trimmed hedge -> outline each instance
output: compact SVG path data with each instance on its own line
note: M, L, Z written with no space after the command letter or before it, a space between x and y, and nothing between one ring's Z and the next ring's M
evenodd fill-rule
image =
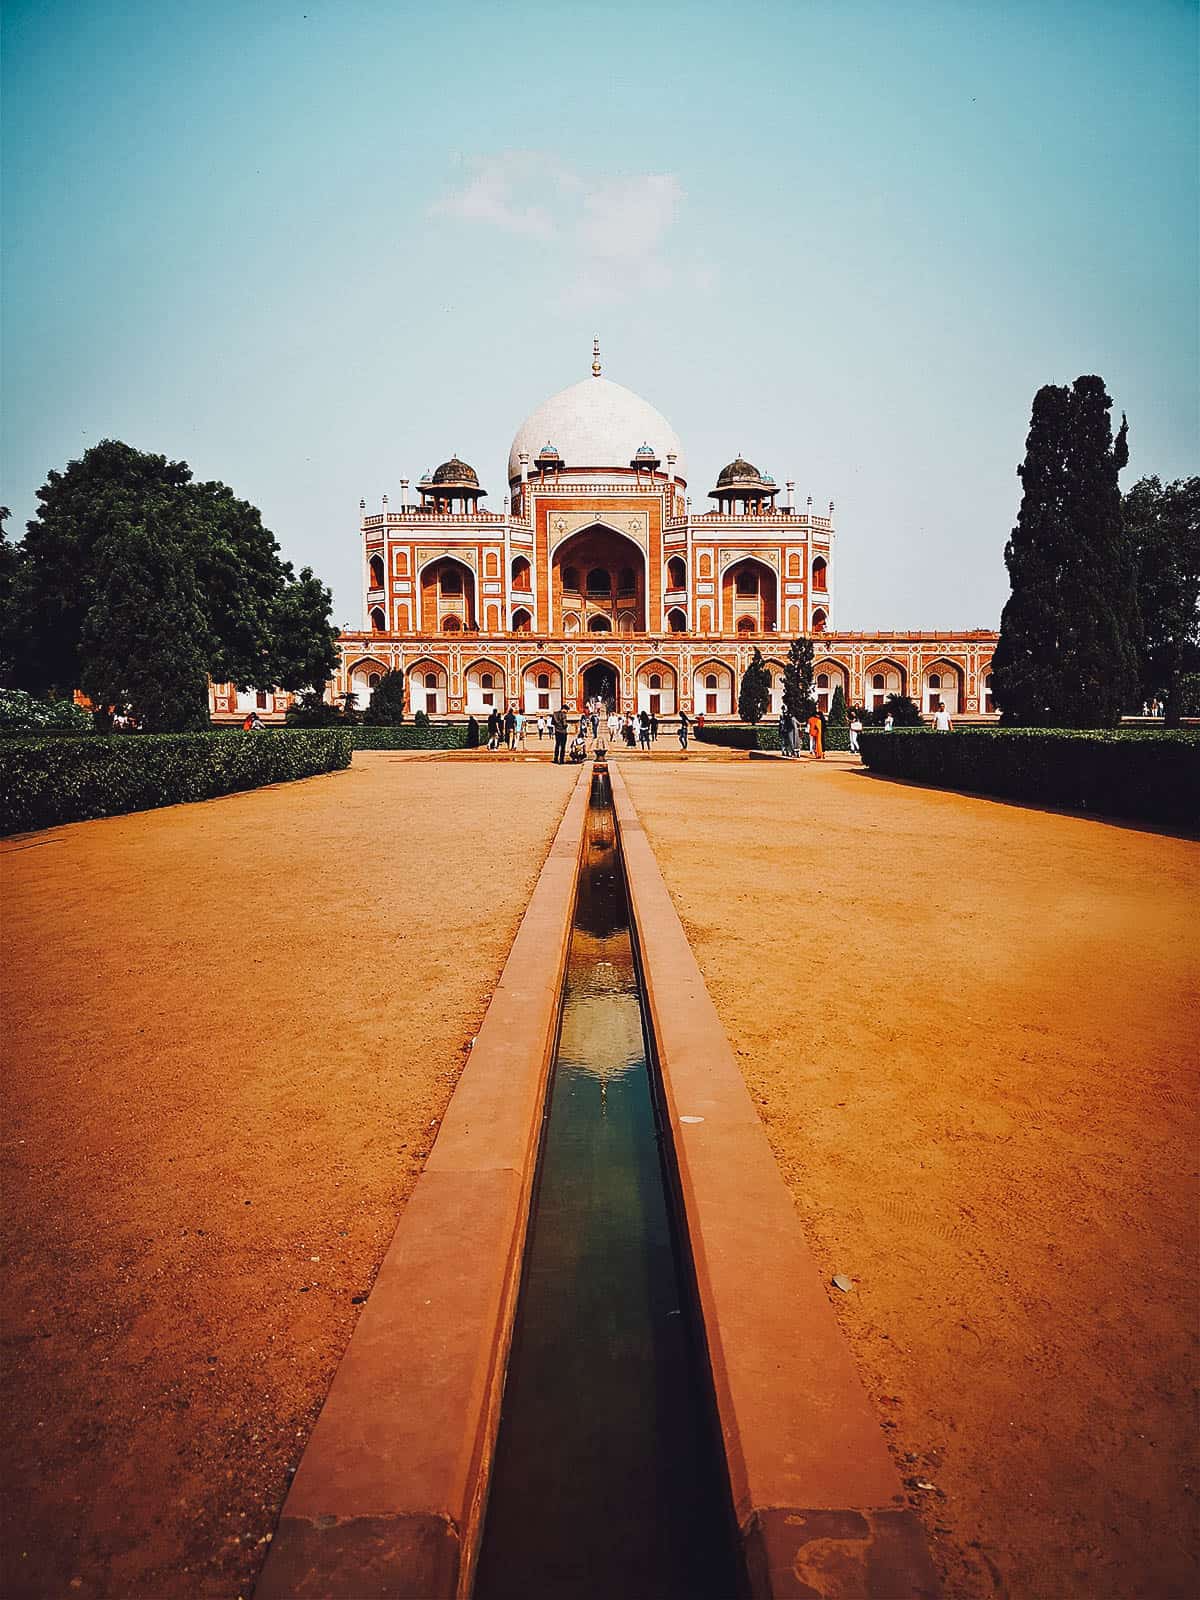
M5 739L0 746L0 835L213 797L349 767L352 745L347 730L279 730L243 734L215 733Z
M780 743L777 718L754 726L746 724L707 724L701 729L693 728L694 736L698 741L735 749L780 752ZM827 723L825 728L824 745L826 751L849 751L849 726L832 726ZM807 751L807 732L801 725L801 752Z
M348 730L352 750L462 749L466 747L467 727L465 723L432 723L425 727L408 724L396 727L379 727L356 725ZM481 724L481 743L487 743L486 724Z
M927 729L883 730L866 729L860 737L864 765L876 773L942 787L972 791L1035 804L1043 804L1200 829L1200 737L1190 732L1135 730L1050 730L975 728L940 734Z

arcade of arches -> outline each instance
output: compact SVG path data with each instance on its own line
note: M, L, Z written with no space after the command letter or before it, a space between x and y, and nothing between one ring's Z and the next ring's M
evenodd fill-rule
M562 633L634 633L646 630L647 605L645 556L636 543L604 525L596 524L566 539L554 552L551 569L553 615L561 620Z

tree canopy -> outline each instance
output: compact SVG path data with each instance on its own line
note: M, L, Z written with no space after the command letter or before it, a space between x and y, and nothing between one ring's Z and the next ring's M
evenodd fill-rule
M1135 641L1138 632L1134 565L1124 532L1118 475L1128 458L1126 422L1113 439L1110 417L1112 402L1100 377L1084 375L1069 388L1047 384L1035 395L1024 461L1018 471L1024 489L1018 520L1004 551L1013 590L1002 614L1000 636L992 664L995 699L1009 725L1090 727L1115 726L1138 681Z
M37 692L82 690L95 704L131 710L148 730L184 729L207 725L207 677L244 688L298 688L325 683L336 667L336 630L330 625L331 595L307 567L297 576L255 508L221 483L193 481L189 466L108 439L47 478L24 540L0 562L5 670L14 684Z
M1183 711L1181 686L1184 679L1200 670L1200 477L1194 476L1164 486L1158 477L1143 478L1123 497L1124 524L1135 562L1140 625L1139 656L1141 694L1145 701L1163 695L1168 724L1176 725Z
M771 692L771 678L760 649L755 646L751 660L743 674L738 697L738 711L742 721L755 725L761 720L769 705Z

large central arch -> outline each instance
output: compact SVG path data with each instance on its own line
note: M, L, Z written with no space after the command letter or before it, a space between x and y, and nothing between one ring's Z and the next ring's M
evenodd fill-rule
M556 547L551 564L551 592L552 614L558 629L565 632L643 632L647 626L647 569L645 555L638 542L599 521L577 531Z
M579 708L583 709L590 700L597 699L603 702L608 710L621 710L621 679L620 670L616 664L604 657L596 657L582 666L579 681Z

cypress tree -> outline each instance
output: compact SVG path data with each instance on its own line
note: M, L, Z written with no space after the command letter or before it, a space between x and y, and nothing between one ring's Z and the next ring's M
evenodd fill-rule
M759 647L755 647L752 658L742 678L738 699L738 711L742 720L754 726L761 720L770 702L771 680Z
M363 718L364 724L376 726L398 726L403 724L406 682L404 672L392 670L383 674L372 692Z
M790 645L784 671L783 712L802 721L810 715L814 707L811 691L813 672L813 645L811 639L803 637L792 640Z
M1135 688L1137 617L1133 559L1123 526L1118 475L1128 459L1125 419L1114 442L1109 415L1112 403L1099 376L1082 376L1070 388L1047 385L1035 395L1021 476L1023 495L1017 524L1004 550L1013 590L1002 614L1000 636L992 666L996 699L1007 725L1091 727L1115 726Z
M833 695L827 720L829 726L846 727L849 723L849 718L843 686L840 682L836 685Z

